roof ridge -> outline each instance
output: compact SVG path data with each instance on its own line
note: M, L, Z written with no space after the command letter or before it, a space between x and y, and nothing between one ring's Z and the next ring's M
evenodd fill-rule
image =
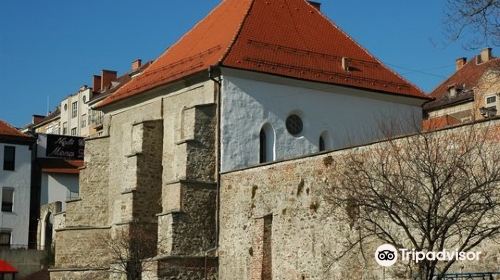
M387 66L380 60L364 47L348 34L333 21L321 12L317 13L326 20L334 27L336 28L344 35L356 45L365 52L373 59L377 62L384 68L401 79L405 82L414 87L422 93L422 95L427 96L423 90L415 84L412 82L406 79L400 75L398 73ZM312 7L314 7L307 1L305 2Z
M226 50L222 55L220 59L218 59L218 63L223 63L223 62L227 57L237 41L246 22L256 0L247 0L250 2L249 5L248 9L243 18L243 19L237 29L237 31L230 43L228 48Z

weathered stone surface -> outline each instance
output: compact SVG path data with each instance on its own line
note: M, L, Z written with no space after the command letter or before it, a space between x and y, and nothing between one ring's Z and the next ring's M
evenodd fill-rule
M56 239L55 268L59 269L68 268L87 268L100 269L109 268L110 253L103 246L96 246L99 242L99 241L110 237L109 230L108 228L80 228L68 230L69 229L58 230L56 234Z
M109 161L108 153L110 137L102 137L100 138L86 140L85 159L85 168L80 171L80 200L67 201L66 212L66 220L65 222L67 227L84 226L107 226L109 213L108 204L108 183L109 173L108 175Z
M221 179L221 195L219 269L219 279L228 280L262 279L267 268L265 258L265 233L264 218L272 214L272 279L383 279L382 275L404 275L404 265L396 265L385 270L376 264L373 255L380 242L365 244L366 256L357 251L335 260L345 248L346 237L356 234L349 224L339 222L341 216L346 214L338 209L330 209L324 198L326 188L336 181L334 175L332 162L347 153L368 149L373 146L369 145L363 147L277 163L224 174ZM476 250L489 253L481 262L458 262L450 271L461 271L462 267L468 271L499 271L500 247L498 243L490 242ZM492 122L479 124L478 126L491 126L493 137L497 137L496 141L500 142L500 119Z
M164 94L138 104L131 104L125 109L106 113L104 131L106 136L88 140L86 147L85 169L80 173L80 200L68 203L66 217L66 227L57 231L56 269L50 273L56 279L110 279L121 279L124 275L105 271L113 266L108 248L97 248L93 237L117 238L117 231L134 232L132 227L136 226L150 233L153 241L159 235L159 248L166 248L162 254L173 256L199 257L215 245L216 176L215 171L216 139L216 125L213 82L207 81L172 92L164 89ZM175 262L169 266L160 261L153 271L149 270L144 274L156 280L159 274L167 275L163 279L204 279L204 262L193 261L182 264ZM217 265L213 264L209 267L210 279L214 277ZM150 252L149 257L154 257L157 252Z

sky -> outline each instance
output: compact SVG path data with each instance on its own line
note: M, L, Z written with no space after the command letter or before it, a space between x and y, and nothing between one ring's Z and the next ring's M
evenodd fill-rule
M0 5L0 118L20 128L30 122L33 114L43 115L52 110L67 96L76 92L84 84L91 85L91 77L104 69L116 70L121 74L129 70L131 62L137 58L147 61L157 57L207 14L221 0L93 0L79 1L57 0L44 1L34 0L1 0ZM323 13L359 43L388 66L428 93L454 71L455 59L462 56L471 57L477 54L479 50L473 51L463 48L463 42L447 42L444 38L444 1L429 0L411 1L391 0L369 1L337 0L321 0Z

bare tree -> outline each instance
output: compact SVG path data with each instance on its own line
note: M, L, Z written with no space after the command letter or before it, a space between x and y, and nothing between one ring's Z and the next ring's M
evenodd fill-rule
M157 247L157 240L156 225L153 227L134 222L121 227L112 229L111 239L107 236L101 236L96 239L97 246L106 248L110 255L110 273L125 275L127 280L138 280L142 279L142 273L148 269L148 262L143 261L156 255Z
M325 199L331 204L344 210L346 222L358 231L357 236L347 242L345 250L337 257L342 258L348 251L358 248L362 251L365 242L376 240L391 244L398 248L407 248L427 252L458 248L461 252L471 251L486 240L498 238L500 233L500 151L499 129L481 125L471 126L437 132L419 134L415 136L389 140L380 144L349 153L335 161L335 177L340 179L331 188ZM443 262L425 260L418 263L407 263L412 279L439 279L457 261L454 259Z
M445 23L447 28L446 32L449 36L451 40L455 41L468 35L472 38L465 46L472 48L484 47L485 45L496 46L500 46L500 0L447 0L446 4Z

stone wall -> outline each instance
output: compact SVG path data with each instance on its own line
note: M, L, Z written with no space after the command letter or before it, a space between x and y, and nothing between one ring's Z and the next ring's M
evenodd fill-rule
M219 279L227 280L264 279L284 279L288 280L317 279L382 279L384 275L402 275L398 265L385 270L376 264L373 255L380 242L366 244L363 252L356 250L339 259L335 259L346 249L345 242L349 236L357 234L350 225L340 220L345 211L333 208L325 200L325 192L337 178L334 177L332 161L340 158L348 153L369 149L378 145L384 145L384 142L357 148L339 151L222 174L221 183L221 195L219 267ZM471 271L499 271L500 246L490 243L476 249L487 253L482 261L469 264L457 263L450 271L459 271L463 269ZM493 139L500 143L500 119L487 123L478 124L478 126L492 125ZM271 237L271 246L265 241ZM271 235L267 232L271 227Z
M109 137L100 137L102 138L89 139L86 141L85 156L85 167L80 170L80 195L79 199L67 201L66 212L66 227L93 226L108 226L108 217L109 213L108 204L108 181L109 175L108 171L109 165L109 147L110 141Z
M85 153L85 166L80 175L80 199L68 203L64 228L58 229L56 233L56 265L51 271L52 278L57 279L109 279L120 279L124 277L118 273L110 273L115 265L115 258L109 249L99 245L97 238L104 239L128 238L119 232L130 235L134 228L151 234L146 238L159 248L152 250L145 257L149 258L160 255L155 262L155 269L144 272L155 279L172 279L204 279L206 270L212 280L218 266L212 262L205 271L204 253L215 246L216 173L215 169L216 141L216 109L213 82L207 81L182 87L162 89L156 97L136 103L131 101L122 108L106 113L104 130L105 136L88 140Z

